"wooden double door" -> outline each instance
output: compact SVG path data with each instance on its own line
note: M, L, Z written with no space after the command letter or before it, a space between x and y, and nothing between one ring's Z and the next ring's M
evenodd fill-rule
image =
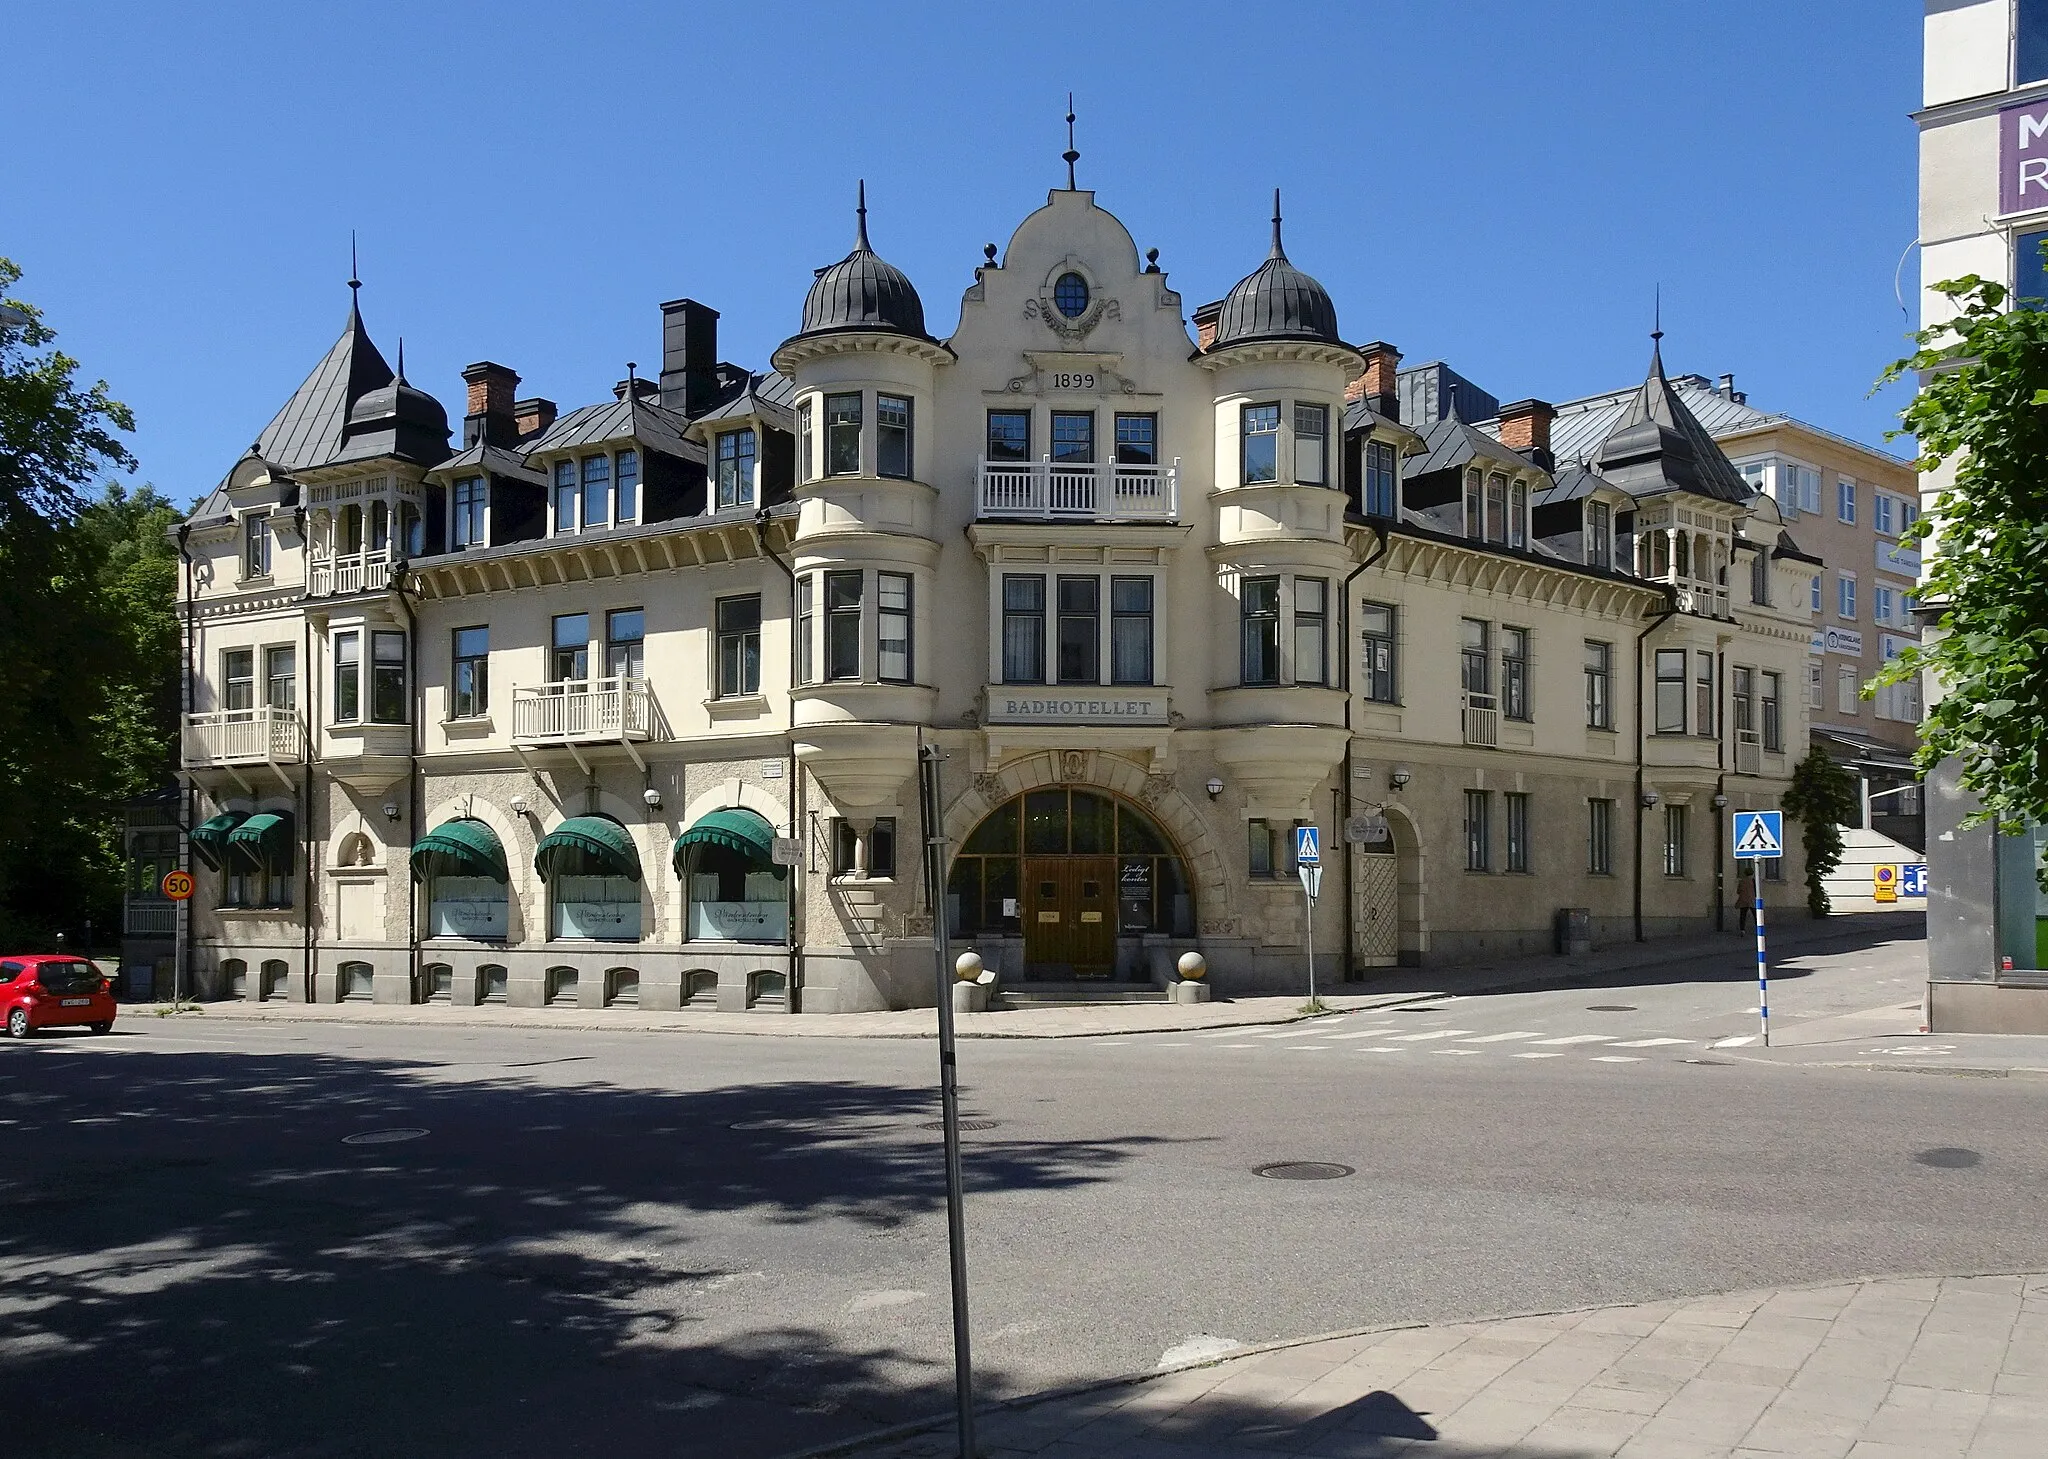
M1022 918L1029 979L1108 979L1114 975L1117 925L1117 862L1113 856L1024 857L1022 864Z

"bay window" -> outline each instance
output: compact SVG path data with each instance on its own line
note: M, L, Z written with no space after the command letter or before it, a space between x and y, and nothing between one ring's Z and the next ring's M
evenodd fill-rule
M353 630L335 634L333 641L334 684L333 688L334 722L342 724L356 723L360 718L361 635Z
M808 398L799 404L796 414L797 445L799 454L798 471L799 480L808 481L815 478L815 452L813 434L813 404Z
M859 475L861 468L862 396L857 392L825 396L826 432L826 475Z
M1280 579L1276 577L1243 578L1241 586L1241 683L1248 686L1279 684Z
M1655 652L1655 732L1661 734L1683 734L1686 729L1686 651L1677 649L1660 649Z
M1244 405L1241 412L1241 478L1244 484L1270 483L1278 480L1278 466L1280 406L1276 404Z
M408 720L406 635L402 632L381 630L372 632L372 655L370 692L372 721L381 724L403 724Z
M607 456L600 454L582 459L582 486L580 526L586 529L609 524L611 520L610 503L610 462Z
M637 501L639 481L639 463L637 450L623 449L616 454L614 482L615 523L628 523L637 520Z
M814 577L810 574L805 574L796 579L797 683L807 685L815 682L815 632Z
M577 527L577 510L578 492L575 463L569 459L556 462L553 495L554 517L553 529L556 534L574 533Z
M1717 696L1715 655L1710 652L1698 650L1695 654L1695 695L1696 735L1706 738L1715 738L1717 733Z
M885 682L908 683L913 681L912 621L913 585L911 575L889 572L877 572L877 678Z
M1328 407L1318 404L1297 403L1294 408L1294 481L1299 484L1324 485L1327 480L1327 465Z
M825 573L826 661L825 677L829 680L852 680L861 677L861 623L864 574L858 570Z
M1295 581L1294 606L1294 679L1297 684L1322 685L1328 682L1327 653L1327 602L1328 584L1326 579L1298 577Z
M882 394L877 396L877 474L884 477L909 478L913 476L913 401L908 397Z
M1783 750L1781 699L1781 675L1773 671L1763 671L1761 676L1762 692L1762 725L1763 745L1766 751L1778 752Z

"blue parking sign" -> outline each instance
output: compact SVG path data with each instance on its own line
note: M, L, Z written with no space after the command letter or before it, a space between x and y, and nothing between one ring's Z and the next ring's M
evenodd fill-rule
M1295 859L1298 864L1311 865L1319 864L1319 828L1313 825L1296 826Z
M1901 867L1899 894L1908 897L1923 897L1927 895L1926 878L1927 868L1925 863L1909 863Z

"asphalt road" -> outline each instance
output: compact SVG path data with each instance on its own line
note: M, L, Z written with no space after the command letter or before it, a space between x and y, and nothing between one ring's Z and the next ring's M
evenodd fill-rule
M0 1048L0 1448L32 1456L773 1455L947 1406L950 1324L930 1042L226 1023L130 1016L111 1039L51 1038ZM1453 1319L1874 1274L2048 1267L2048 1083L1834 1069L1807 1047L1772 1053L1714 1045L1752 1030L1754 1001L1726 967L1678 967L1648 983L1458 1000L1277 1030L963 1045L969 1114L970 1255L980 1382L993 1395L1150 1367L1189 1339L1266 1340L1385 1321ZM1807 959L1773 989L1783 1027L1911 1004L1919 945L1893 942ZM1260 1179L1253 1167L1279 1160L1336 1161L1357 1174L1316 1182Z

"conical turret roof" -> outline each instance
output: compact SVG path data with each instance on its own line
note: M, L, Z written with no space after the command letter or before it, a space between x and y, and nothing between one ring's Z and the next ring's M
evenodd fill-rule
M927 338L922 301L907 275L875 254L868 239L863 181L859 191L856 238L853 250L838 263L819 269L806 298L798 338L839 332L868 331Z
M1265 340L1299 340L1341 345L1334 302L1319 281L1292 265L1284 251L1281 233L1280 194L1275 190L1271 251L1261 267L1234 286L1222 303L1212 348Z

